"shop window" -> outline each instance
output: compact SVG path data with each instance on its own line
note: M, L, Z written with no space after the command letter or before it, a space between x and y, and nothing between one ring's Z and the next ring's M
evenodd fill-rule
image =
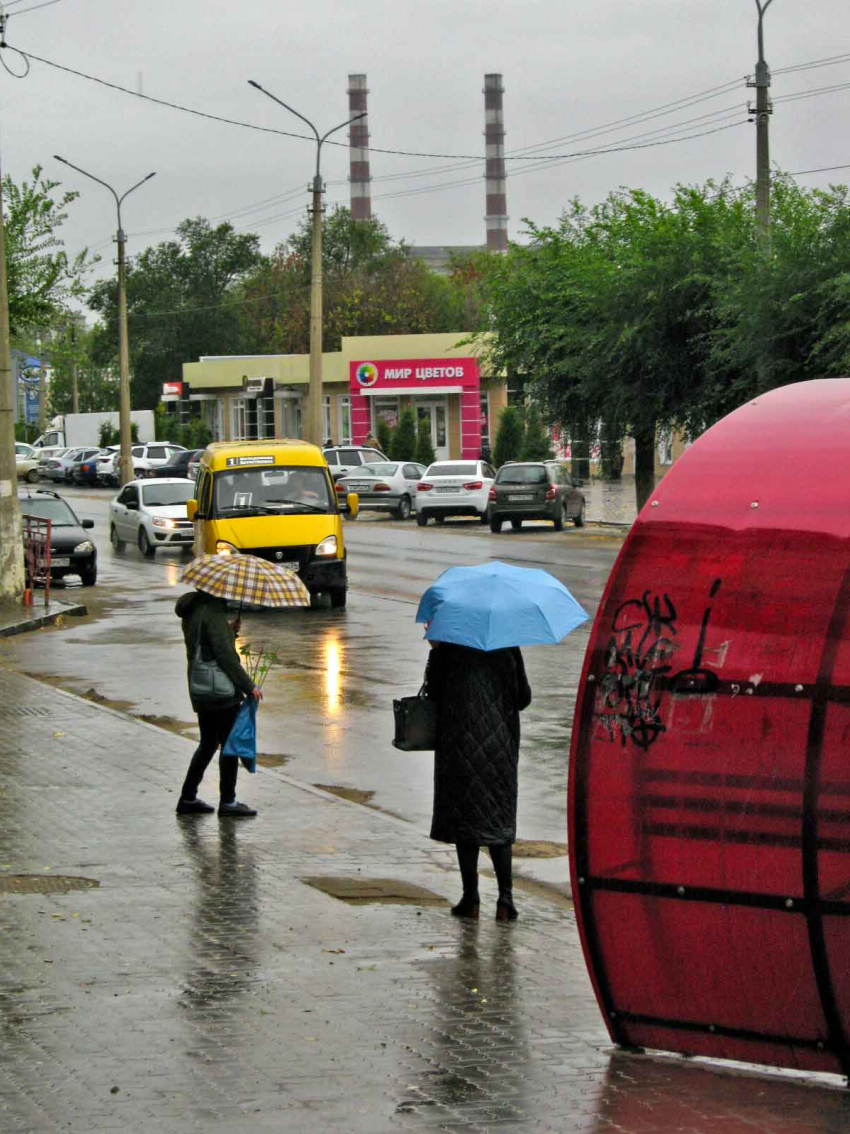
M331 396L323 396L323 411L322 434L322 440L325 441L333 437L331 406Z
M657 439L657 447L659 464L664 465L672 465L673 461L673 433L669 430L659 431Z
M342 396L338 400L339 435L337 439L340 445L351 444L352 440L351 423L351 400L350 396Z

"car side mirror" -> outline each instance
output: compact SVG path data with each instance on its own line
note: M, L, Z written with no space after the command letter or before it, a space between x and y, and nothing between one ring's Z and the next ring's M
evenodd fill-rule
M349 493L346 497L346 501L349 509L350 518L355 519L359 512L359 496L355 493Z
M190 521L194 521L198 512L198 501L193 499L186 501L187 517Z
M94 528L94 521L91 519L83 519L80 526L84 529L89 530Z
M139 511L139 506L137 502L129 501L131 502L127 502L126 507L129 510L134 510Z

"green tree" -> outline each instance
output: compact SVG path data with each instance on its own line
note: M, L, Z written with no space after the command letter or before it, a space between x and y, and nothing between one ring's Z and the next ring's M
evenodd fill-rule
M10 331L13 336L29 329L47 327L53 322L65 302L84 293L83 278L99 257L90 260L87 248L70 260L57 233L67 218L67 209L80 195L73 190L56 197L53 192L61 183L42 178L42 166L34 166L31 181L17 185L8 174L2 178Z
M551 438L540 416L538 408L533 402L527 410L525 418L525 430L520 459L524 461L541 461L553 457Z
M399 424L393 434L391 442L391 450L388 454L394 461L409 461L413 459L417 447L416 426L416 420L413 409L409 406L403 409L400 417Z
M418 420L416 440L416 461L427 468L435 461L436 457L432 442L431 434L430 415L422 414Z
M376 430L379 447L384 454L389 457L393 446L393 435L394 431L384 417L378 416Z
M522 413L517 406L506 406L500 413L493 453L493 461L497 468L509 461L517 461L520 457L524 439L524 425Z
M237 234L229 223L213 227L201 217L184 221L177 227L176 238L149 248L128 262L127 281L128 329L132 378L131 393L133 408L156 408L164 381L182 381L182 364L204 355L243 353L240 295L235 293L235 283L260 263L259 238L253 234ZM118 335L116 282L112 280L96 283L88 303L102 318L95 330L94 360L117 366Z

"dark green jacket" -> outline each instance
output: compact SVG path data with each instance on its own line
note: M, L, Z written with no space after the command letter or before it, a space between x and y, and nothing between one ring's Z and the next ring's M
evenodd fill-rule
M226 602L200 591L194 591L181 596L176 602L175 613L181 618L187 657L187 681L200 631L202 656L207 661L214 659L235 685L237 693L233 698L208 700L191 697L194 712L233 707L242 701L240 694L251 695L255 685L242 666L235 644L233 632L228 620Z

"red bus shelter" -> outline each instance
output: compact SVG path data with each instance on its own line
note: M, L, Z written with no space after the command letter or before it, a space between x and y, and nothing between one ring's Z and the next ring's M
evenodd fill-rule
M850 1069L850 444L850 378L797 383L760 396L709 429L673 466L639 516L613 569L593 627L581 681L571 752L569 810L571 877L582 943L601 1010L615 1043L847 1074Z

